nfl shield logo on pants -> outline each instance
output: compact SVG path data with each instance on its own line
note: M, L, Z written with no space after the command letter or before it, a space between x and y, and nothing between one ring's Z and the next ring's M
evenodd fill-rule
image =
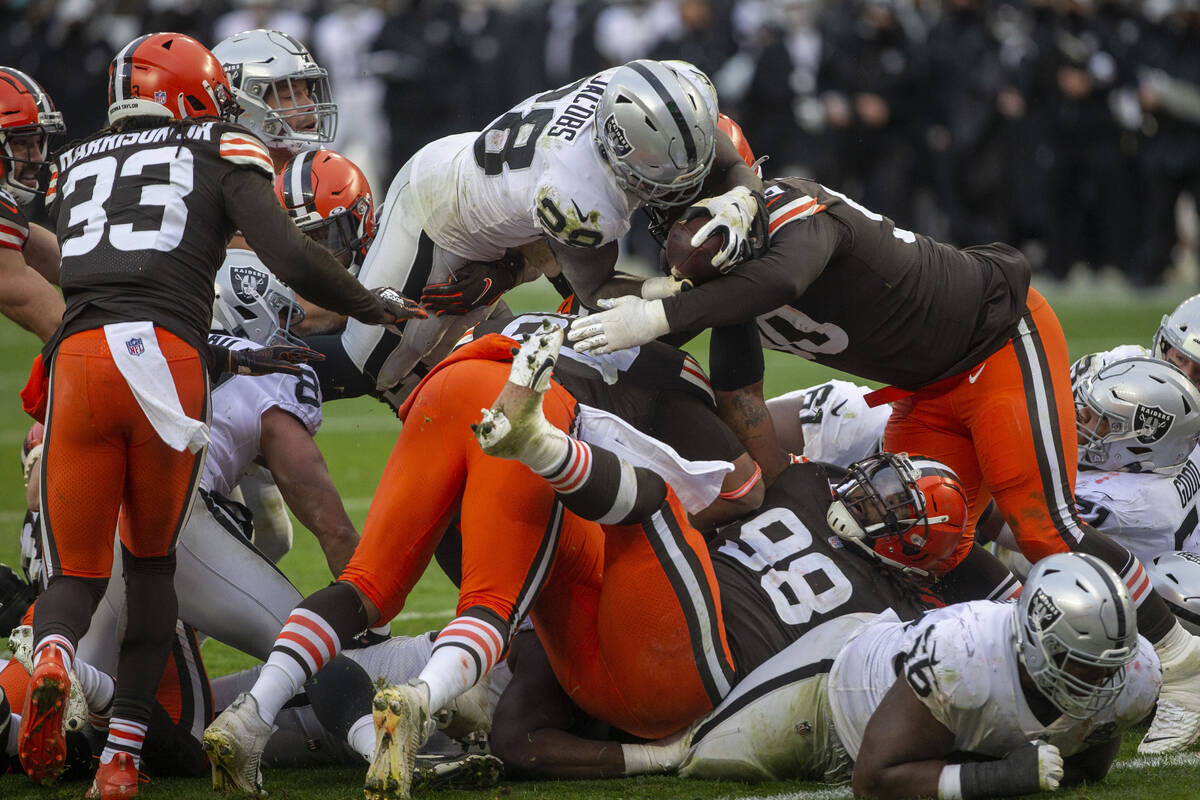
M130 339L125 343L128 351L133 356L139 356L144 353L145 349L141 336Z

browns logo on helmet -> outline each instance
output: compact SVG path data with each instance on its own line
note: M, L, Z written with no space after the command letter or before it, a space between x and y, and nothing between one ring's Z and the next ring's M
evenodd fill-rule
M47 162L49 135L65 132L62 114L56 110L50 97L32 77L21 71L10 67L0 67L0 187L9 192L21 204L31 203L39 192L40 172Z
M236 117L239 108L233 97L226 73L214 55L193 37L177 33L154 33L138 37L124 47L110 63L108 121L112 124L125 117L152 116L179 119L217 117L228 121Z
M351 160L332 150L305 151L290 159L276 177L275 190L281 204L289 213L300 230L327 248L344 263L356 271L361 265L375 235L375 211L371 191L365 175Z

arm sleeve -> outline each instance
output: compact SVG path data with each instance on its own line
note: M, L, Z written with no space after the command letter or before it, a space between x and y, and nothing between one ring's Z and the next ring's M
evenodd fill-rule
M818 215L800 224L786 225L772 239L770 247L762 257L745 262L729 273L689 291L663 300L666 317L672 331L691 330L731 325L744 322L791 302L802 295L834 256L845 235L843 223L831 216Z
M719 391L735 391L763 380L765 369L765 363L756 322L752 319L741 324L721 327L713 330L710 341L709 361L710 379L713 388Z
M384 315L380 301L365 288L325 249L300 233L277 201L269 181L261 174L250 169L233 169L222 180L222 192L229 216L241 230L251 248L278 277L307 299L327 309L366 321L380 320Z

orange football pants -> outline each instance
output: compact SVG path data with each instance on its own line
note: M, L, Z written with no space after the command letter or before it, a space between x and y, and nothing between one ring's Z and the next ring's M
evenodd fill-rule
M971 504L968 531L955 551L953 565L960 563L971 548L976 521L992 497L1015 535L1023 554L1033 563L1050 554L1074 550L1084 533L1073 498L1077 461L1076 419L1069 375L1068 353L1063 331L1050 305L1037 291L1029 289L1026 312L1010 342L970 370L948 389L939 384L896 401L883 438L887 451L917 453L942 461L958 473Z
M673 494L667 514L660 512L651 523L654 539L640 525L603 527L564 511L548 484L519 462L485 456L469 428L500 393L510 371L510 362L472 359L442 366L419 386L368 513L359 545L340 579L354 584L388 619L399 612L456 512L461 509L462 573L457 612L476 606L486 607L508 622L510 631L533 608L536 628L566 689L586 711L640 736L657 737L676 731L715 705L728 689L733 664L725 640L715 578L702 536L692 528ZM544 399L544 412L549 422L566 431L574 415L575 399L554 381ZM673 583L693 591L683 599ZM671 555L684 563L683 576Z
M168 555L186 519L203 464L203 452L175 451L162 441L141 409L110 354L103 329L91 329L70 336L59 345L50 373L50 399L45 429L41 499L46 542L45 557L49 574L91 578L110 577L114 546L112 532L120 524L121 543L136 556L147 558ZM208 388L206 368L195 349L168 331L155 327L156 338L169 367L184 413L195 419L208 419Z

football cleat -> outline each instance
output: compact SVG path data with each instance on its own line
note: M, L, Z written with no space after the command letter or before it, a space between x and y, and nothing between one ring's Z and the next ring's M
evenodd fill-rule
M261 757L266 744L276 727L265 722L259 714L256 699L248 693L243 693L208 726L203 735L202 743L212 765L214 790L222 793L229 792L264 797L268 794L262 789Z
M377 692L373 701L373 718L376 730L376 748L364 784L365 800L406 800L410 798L417 751L429 738L435 729L435 722L429 710L428 687L420 680L413 680L409 684L386 687Z
M485 453L502 458L521 459L531 450L535 450L545 436L561 437L565 435L546 420L542 411L543 396L548 389L564 336L564 330L547 321L536 332L525 337L519 349L514 355L508 381L490 409L483 409L483 419L473 427L476 438Z
M1200 713L1160 698L1152 724L1138 747L1138 753L1142 755L1161 755L1185 750L1200 738Z
M139 772L131 755L125 752L118 752L108 763L100 763L92 784L85 796L89 800L122 800L137 796L139 782L148 782L147 778Z
M23 769L34 783L50 783L56 780L66 768L67 747L64 715L71 684L59 647L55 644L48 644L45 649L36 668L32 672L29 689L24 702L18 740L18 754Z
M68 674L70 686L63 718L66 731L71 732L81 731L88 720L89 711L84 693L72 669ZM31 626L24 625L13 629L9 639L9 648L16 660L32 675L33 634Z
M437 789L467 789L482 790L497 787L504 775L503 762L496 756L485 753L469 753L460 755L417 755L412 786L414 790L427 791Z
M1200 639L1177 626L1154 646L1162 663L1162 686L1154 720L1138 748L1139 754L1152 755L1176 752L1186 749L1200 739Z

